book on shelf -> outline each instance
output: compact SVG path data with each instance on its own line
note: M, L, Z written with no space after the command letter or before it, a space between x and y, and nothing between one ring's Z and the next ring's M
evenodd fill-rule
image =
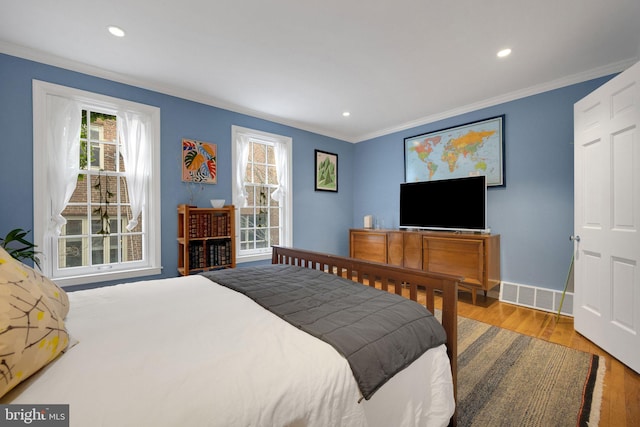
M219 241L209 242L207 246L208 264L210 266L219 266L226 265L231 263L231 244L230 240L221 240Z
M219 215L208 213L197 213L190 213L189 228L189 237L192 238L219 237L224 236L228 236L231 234L229 217L226 215Z
M223 266L231 264L232 257L231 250L231 239L224 239L222 240L207 240L204 244L200 241L192 243L189 247L189 268L192 269L208 268L218 266Z

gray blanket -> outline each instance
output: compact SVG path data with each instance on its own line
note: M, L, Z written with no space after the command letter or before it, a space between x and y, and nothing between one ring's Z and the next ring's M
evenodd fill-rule
M375 391L398 372L413 362L427 350L446 342L446 334L441 325L425 307L405 298L320 271L287 265L266 265L201 273L213 281L243 294L298 328L330 344L348 360L363 397L368 400Z

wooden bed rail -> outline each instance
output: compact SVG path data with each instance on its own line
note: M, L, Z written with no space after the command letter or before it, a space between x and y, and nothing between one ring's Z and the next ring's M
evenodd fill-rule
M447 351L451 364L454 388L454 397L457 389L457 306L458 284L463 278L449 275L432 273L374 262L310 251L277 246L273 246L272 259L272 264L285 264L320 270L341 276L363 284L374 286L378 282L383 290L390 291L389 285L393 284L394 292L401 295L403 286L409 287L409 298L417 302L418 287L424 287L426 294L426 307L434 313L434 292L440 292L442 297L442 324L447 335ZM455 414L452 422L455 423Z

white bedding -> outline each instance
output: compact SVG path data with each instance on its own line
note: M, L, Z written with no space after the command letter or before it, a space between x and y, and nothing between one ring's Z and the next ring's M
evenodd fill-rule
M71 310L66 321L70 335L79 342L37 375L2 398L1 403L50 404L70 404L70 426L301 426L446 426L454 408L450 367L444 345L429 351L386 384L368 401L362 400L346 360L329 345L295 328L241 295L198 275L178 278L141 282L70 293Z

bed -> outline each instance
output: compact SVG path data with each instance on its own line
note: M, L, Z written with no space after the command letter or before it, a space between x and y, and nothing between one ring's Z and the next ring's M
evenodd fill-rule
M252 294L246 289L235 289L233 283L222 285L213 280L234 282L235 271L245 274L236 284L241 287L253 269L246 267L203 275L138 282L68 293L70 309L64 321L67 333L64 352L2 397L0 404L69 404L70 426L178 426L385 426L440 425L455 424L456 330L457 278L291 248L274 247L272 265L256 270L255 276L282 278L274 282L286 282L298 274L328 277L345 287L366 288L353 281L417 298L419 285L426 290L426 305L434 312L434 290L443 293L442 320L447 342L423 352L397 373L387 374L380 384L364 388L351 361L333 345L305 331L307 319L302 326L290 323L291 311L285 313L264 309L265 300L273 300L261 286ZM324 313L327 309L317 306L307 311ZM274 304L290 308L290 301ZM65 315L52 313L58 322ZM320 322L325 328L328 322L323 316Z

